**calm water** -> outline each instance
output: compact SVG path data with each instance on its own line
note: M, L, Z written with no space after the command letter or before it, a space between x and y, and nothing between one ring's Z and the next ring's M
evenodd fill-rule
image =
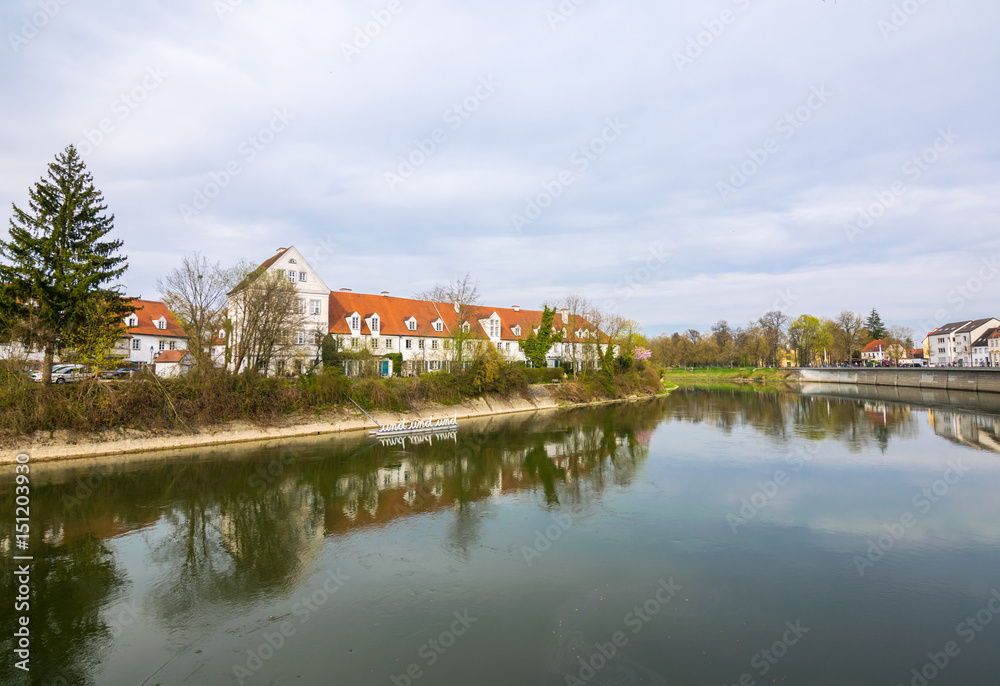
M963 398L970 410L916 405L882 397L842 397L848 391L815 387L807 395L686 391L649 403L463 423L460 433L428 442L385 445L357 436L156 456L138 463L33 465L31 503L30 674L13 669L14 598L12 469L0 471L3 595L0 683L7 684L421 684L611 684L996 685L1000 675L1000 560L1000 416L976 398Z

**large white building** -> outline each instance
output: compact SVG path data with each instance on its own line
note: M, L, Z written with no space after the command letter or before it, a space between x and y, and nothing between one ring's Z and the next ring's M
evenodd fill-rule
M522 361L526 359L520 344L531 332L537 332L543 312L514 306L503 308L480 306L459 307L452 303L442 303L389 296L388 291L378 295L356 293L347 288L331 292L296 248L280 248L276 254L261 264L259 270L275 273L294 284L300 293L308 323L296 332L297 348L286 355L286 369L307 368L317 354L315 333L319 331L333 335L340 350L347 352L367 351L377 356L399 353L410 371L421 372L443 369L457 357L453 346L456 337L467 338L466 348L491 345L508 361ZM554 345L547 355L547 366L557 366L573 361L582 366L593 363L594 345L599 335L602 345L607 340L586 318L561 311L555 317L552 328L563 333L563 341ZM230 295L230 320L239 306ZM465 322L459 322L459 310L465 314ZM379 370L388 372L388 365Z
M981 338L985 332L1000 325L1000 320L992 317L976 320L969 320L945 324L928 333L924 346L930 366L973 366L973 357L975 342Z
M136 299L131 302L134 310L123 319L126 334L116 343L116 353L123 358L136 363L153 363L160 354L169 350L185 350L187 346L187 336L173 314L163 302L148 300Z

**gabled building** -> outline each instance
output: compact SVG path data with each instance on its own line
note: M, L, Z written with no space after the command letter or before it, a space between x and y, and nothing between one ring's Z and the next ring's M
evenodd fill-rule
M994 327L985 331L973 344L972 361L972 365L976 367L981 367L992 366L992 362L989 347L989 338L1000 331L1000 327Z
M169 308L163 302L137 299L132 301L134 310L123 319L124 334L115 347L122 357L134 362L153 363L160 353L170 350L185 350L187 343L187 336Z
M1000 367L1000 327L988 338L988 347L990 363L990 366L996 367Z
M292 247L279 249L276 255L263 262L255 273L277 270L280 276L295 284L301 295L308 324L297 332L296 341L303 344L286 355L285 368L290 369L308 367L319 349L313 335L318 332L332 334L339 350L346 352L369 352L377 357L400 353L408 371L419 373L443 369L458 356L453 347L457 338L463 341L468 351L486 345L493 346L508 361L526 361L520 344L540 326L543 312L514 306L503 308L483 306L465 306L390 296L387 290L378 295L355 293L347 287L331 292L298 251ZM555 344L547 356L547 366L557 366L573 360L582 366L593 365L594 342L607 343L607 338L584 316L573 316L563 310L554 318L553 329L563 332L563 342ZM229 339L237 337L240 332L233 330ZM460 311L465 315L460 322Z
M1000 320L991 317L982 319L954 322L943 325L928 333L924 346L928 353L930 366L973 366L973 351L975 343L987 330L1000 326Z

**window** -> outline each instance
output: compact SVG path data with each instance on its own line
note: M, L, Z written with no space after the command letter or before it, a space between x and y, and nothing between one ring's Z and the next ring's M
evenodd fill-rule
M289 259L288 264L297 264L297 261L293 258L294 259Z
M307 273L305 272L299 272L299 281L302 282L306 282L307 280Z
M462 330L464 333L468 333L470 329L469 323L465 321L462 325Z
M405 349L411 349L412 347L412 339L405 339Z
M353 338L352 341L352 348L357 348L358 340L357 338Z
M276 272L279 279L284 278L285 272L285 271L281 269L277 269Z
M353 316L351 320L351 326L352 330L358 330L360 325L360 318L357 316Z
M304 314L306 310L306 305L305 300L300 299L298 302L297 309L297 313L302 314Z
M443 330L443 323L440 321L436 321L434 324L434 330L438 332L442 332Z
M521 337L521 329L520 325L515 325L512 330L515 336Z
M138 321L136 317L134 316L130 316L128 320L128 326L131 327L135 327L138 325Z
M321 313L321 306L322 304L320 300L310 300L309 306L309 310L311 315L316 315Z
M141 348L141 343L140 339L136 338L132 340L132 349L135 350L140 350Z
M496 345L498 351L502 350L503 345L502 342L497 342Z
M160 319L156 321L156 325L158 329L165 330L166 328L166 322L165 320L162 316Z
M431 348L433 349L437 349L438 347L438 341L436 340L432 340L431 343Z
M938 351L940 353L944 353L946 352L945 348L939 348Z
M371 329L373 333L377 333L379 330L379 320L377 316L373 316L371 320Z
M169 344L169 349L172 350L176 350L176 343L175 341L171 341Z
M500 335L500 324L499 320L491 319L490 322L490 338L498 338Z
M416 320L411 318L406 322L408 330L413 331L415 331L417 327Z
M289 270L287 273L287 277L289 282L294 284L296 280L296 275L295 271Z
M419 339L418 342L418 348L422 350L423 350L425 346L425 342L423 339Z
M510 342L506 342L508 343L505 343L505 350L510 352L511 346Z
M944 343L945 341L946 340L942 337L939 337L938 339L938 343Z
M298 330L295 335L295 339L296 345L304 345L306 342L306 335L305 331Z
M160 351L164 351L165 349L165 345L166 345L164 341L160 341L159 344L159 349Z
M443 342L443 348L447 350L450 349L450 340L446 339Z
M384 346L387 350L392 348L392 341L390 338L386 338L385 340L384 338Z

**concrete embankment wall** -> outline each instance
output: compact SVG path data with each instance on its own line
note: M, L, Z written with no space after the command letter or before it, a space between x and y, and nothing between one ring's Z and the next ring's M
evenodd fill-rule
M850 384L958 391L978 393L1000 393L1000 369L920 368L879 368L873 369L805 368L793 370L788 380L802 382Z

